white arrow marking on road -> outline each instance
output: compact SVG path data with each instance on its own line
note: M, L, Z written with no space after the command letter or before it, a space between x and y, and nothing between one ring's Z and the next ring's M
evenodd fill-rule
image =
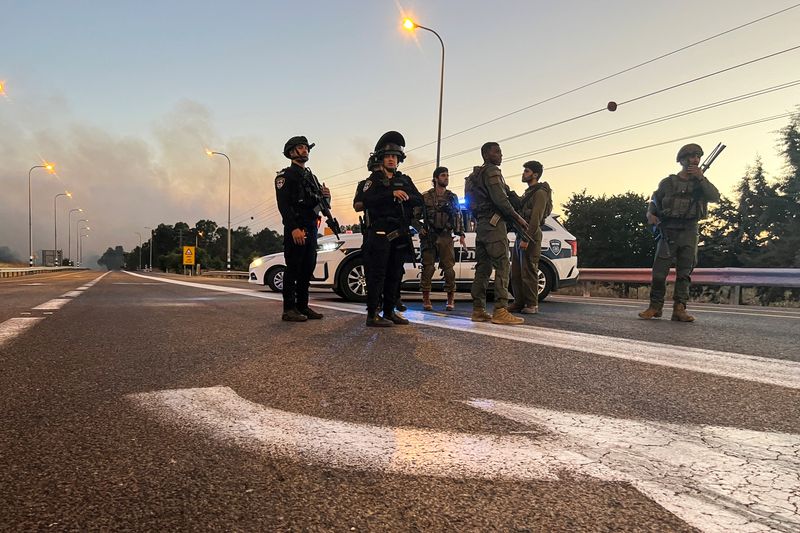
M488 323L476 323L464 318L455 318L409 310L404 316L412 322L460 332L467 332L530 344L535 344L673 368L796 389L800 389L800 362L683 346L678 346L578 332L564 331L532 326L500 326ZM133 276L202 289L280 301L282 296L265 294L253 290L151 277L125 272ZM363 304L334 304L314 302L315 307L366 315Z
M566 413L489 400L471 400L469 405L521 423L545 427L550 433L542 439L542 446L555 445L564 450L572 451L609 469L683 520L705 531L729 532L800 531L800 436L782 433L762 432L728 427L674 424L648 421L633 421L593 415Z
M0 348L12 340L12 339L28 330L40 321L45 319L42 317L28 317L24 318L12 318L0 323Z
M337 467L415 475L557 481L563 473L579 478L588 476L607 481L627 481L688 523L706 531L796 531L800 526L800 438L796 435L751 431L732 428L623 420L598 416L563 413L486 400L472 400L469 405L529 424L543 425L551 432L537 437L484 435L374 426L321 419L268 408L241 398L228 386L164 391L128 395L135 403L181 427L194 427L221 441L274 457L285 457Z

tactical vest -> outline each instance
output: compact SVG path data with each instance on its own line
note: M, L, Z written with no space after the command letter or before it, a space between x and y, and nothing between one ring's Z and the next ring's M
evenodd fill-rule
M701 188L697 182L693 180L682 180L676 175L672 175L662 181L664 188L664 194L659 211L663 218L668 218L684 220L697 220L705 217L707 210L707 202L704 201Z
M469 210L475 219L487 216L491 216L494 212L494 207L485 184L483 176L486 166L476 167L471 174L465 178L465 196Z
M544 189L547 194L547 202L540 221L540 225L544 223L546 219L552 212L553 207L552 196L552 192L549 187L545 182L541 182L527 189L520 200L521 208L520 215L527 221L529 220L533 210L533 203L531 200L534 194L538 191Z
M441 197L436 194L435 189L430 189L424 196L424 200L427 214L427 218L426 222L432 230L438 233L445 231L451 231L455 229L454 219L458 214L458 207L455 196L452 192L448 191Z

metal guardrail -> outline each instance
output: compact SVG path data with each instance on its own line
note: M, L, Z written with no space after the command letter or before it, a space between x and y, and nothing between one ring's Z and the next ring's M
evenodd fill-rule
M691 276L693 285L707 285L728 286L732 287L731 304L738 305L741 301L741 287L773 287L800 288L800 269L784 268L702 268L694 269ZM588 283L597 282L610 282L640 284L647 284L651 282L652 268L580 268L579 280L583 287L584 296L589 296ZM671 268L667 281L675 282L675 270Z
M0 268L0 278L13 277L38 274L57 271L62 271L69 270L67 271L89 270L84 267L23 267L21 268Z
M249 272L239 271L214 271L206 270L201 272L201 276L216 277L224 278L249 279Z

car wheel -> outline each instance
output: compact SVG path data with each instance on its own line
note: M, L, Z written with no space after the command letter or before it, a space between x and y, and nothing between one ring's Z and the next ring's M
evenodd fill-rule
M365 270L361 256L348 260L342 267L338 276L337 287L338 291L345 300L357 302L366 302L367 298Z
M269 286L272 291L277 292L282 292L285 270L285 266L275 266L268 270L265 276L265 284Z
M539 267L538 278L538 300L543 301L549 294L555 283L555 278L552 269L548 266L543 265Z

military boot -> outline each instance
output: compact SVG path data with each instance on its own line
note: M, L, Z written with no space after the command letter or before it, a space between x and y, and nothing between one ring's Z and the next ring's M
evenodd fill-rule
M663 304L657 304L651 302L646 310L638 313L638 316L643 319L647 319L658 318L662 316L662 310Z
M676 302L673 306L673 310L671 318L672 321L688 322L692 322L696 319L686 312L686 305L682 303Z
M514 313L521 312L524 307L524 305L520 302L515 300L515 301L506 308L510 313Z
M387 316L384 312L384 319L389 321L395 325L408 325L410 321L402 315L395 312Z
M295 309L291 309L286 311L282 314L282 320L292 322L304 322L308 320L308 317Z
M309 319L322 319L324 315L323 314L309 308L304 309L300 310L300 313L304 315Z
M496 309L495 309L495 310L491 320L492 324L509 325L517 325L522 324L525 322L523 318L513 316L505 307Z
M388 320L373 312L368 312L366 320L366 327L389 327L394 326L392 322Z
M452 291L447 293L447 301L445 309L448 311L452 311L455 309L455 305L454 292L453 293Z
M471 320L474 322L488 322L492 320L492 315L486 312L485 308L474 308L472 313Z
M423 310L427 311L431 311L433 309L432 304L430 298L430 291L422 291L423 299Z

